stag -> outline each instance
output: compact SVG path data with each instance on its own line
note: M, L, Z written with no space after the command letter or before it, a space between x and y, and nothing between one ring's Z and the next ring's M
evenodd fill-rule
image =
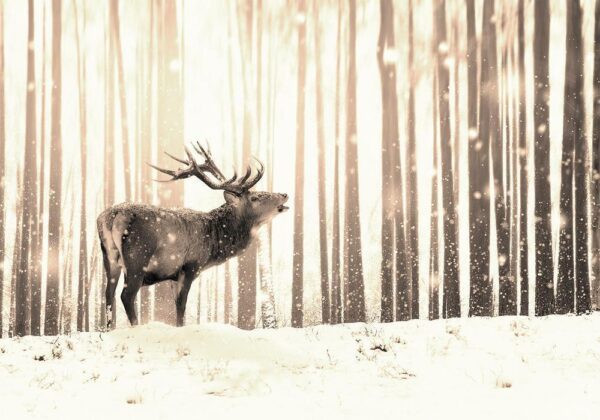
M118 204L103 211L97 219L97 223L107 280L106 293L106 304L107 328L112 326L111 312L116 288L122 270L125 281L121 299L131 325L139 324L134 304L139 288L167 280L176 281L176 302L177 326L183 326L188 293L192 283L201 271L241 254L253 240L259 227L269 222L278 214L286 211L287 194L249 191L264 175L264 167L260 161L255 176L249 164L245 175L239 177L235 174L228 180L215 163L209 151L196 142L192 149L205 161L200 164L190 147L184 148L188 159L181 159L166 153L170 157L184 165L182 169L170 170L151 165L155 169L172 177L163 182L171 182L195 176L211 189L223 191L225 204L208 212L202 212L189 209L162 208L143 204L127 203Z

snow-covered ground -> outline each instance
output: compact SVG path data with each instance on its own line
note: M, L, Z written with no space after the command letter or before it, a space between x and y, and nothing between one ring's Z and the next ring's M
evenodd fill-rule
M0 418L106 419L269 418L294 419L337 418L474 419L600 419L600 314L579 317L519 318L511 317L409 322L389 324L360 324L292 329L242 331L230 326L207 324L175 328L156 323L140 327L119 329L109 333L85 333L54 337L27 337L0 340Z

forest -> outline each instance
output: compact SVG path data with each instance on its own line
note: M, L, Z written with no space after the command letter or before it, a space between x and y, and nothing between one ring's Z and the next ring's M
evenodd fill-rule
M0 337L65 334L106 330L106 281L95 220L105 208L124 201L208 211L223 204L223 196L194 179L168 183L148 163L175 170L178 164L167 155L184 156L184 144L210 145L215 160L226 173L241 172L255 156L265 165L265 175L254 190L288 193L290 210L262 228L245 254L202 272L191 288L185 323L224 323L247 329L513 315L589 314L600 305L600 1L353 0L241 0L215 1L151 0L97 2L74 0L0 0ZM136 303L141 322L175 324L174 282L142 287ZM111 313L118 327L129 325L119 300L122 280Z

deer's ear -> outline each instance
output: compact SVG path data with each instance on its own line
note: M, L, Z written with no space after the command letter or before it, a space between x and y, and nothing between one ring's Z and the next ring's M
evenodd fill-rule
M225 191L224 192L224 197L227 204L236 205L239 203L240 199L239 197L232 193Z

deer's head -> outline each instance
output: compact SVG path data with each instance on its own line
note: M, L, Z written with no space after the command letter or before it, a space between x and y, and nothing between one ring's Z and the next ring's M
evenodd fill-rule
M252 167L248 166L245 174L241 178L234 174L232 178L227 179L216 165L208 149L203 148L200 143L196 142L193 147L197 154L204 158L204 163L197 162L191 150L186 146L187 159L181 159L166 153L170 157L187 166L183 169L169 170L150 165L157 170L172 177L167 182L188 178L194 175L213 190L224 190L224 197L227 203L235 208L241 217L249 221L254 225L261 225L270 221L278 214L287 211L288 207L284 205L288 199L287 194L249 191L252 187L258 183L264 174L264 167L261 162L255 159L259 165L256 174L252 174Z

